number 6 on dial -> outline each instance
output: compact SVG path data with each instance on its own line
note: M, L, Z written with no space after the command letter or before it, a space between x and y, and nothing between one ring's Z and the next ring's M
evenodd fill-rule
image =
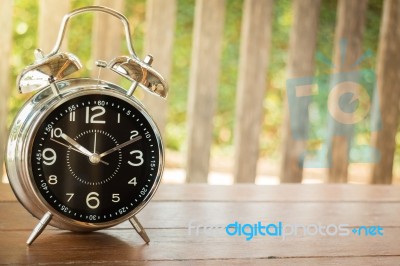
M86 203L89 208L94 209L98 208L100 204L99 195L99 194L95 192L91 192L87 195L86 199Z

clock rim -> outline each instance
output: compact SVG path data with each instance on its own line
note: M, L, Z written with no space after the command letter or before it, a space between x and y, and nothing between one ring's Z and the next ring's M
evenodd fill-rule
M160 131L152 118L141 103L133 96L126 95L126 91L117 85L101 80L86 78L65 79L56 83L60 90L60 95L54 95L49 86L33 96L21 109L13 122L8 143L6 158L6 168L12 189L20 202L32 215L39 219L48 211L53 215L50 225L63 229L74 231L92 231L110 227L118 224L129 219L142 210L152 198L157 190L161 181L164 165L164 149ZM51 206L41 194L38 187L35 182L31 165L32 156L31 152L34 140L39 128L47 117L57 108L69 100L87 95L108 95L124 101L135 108L143 115L150 125L157 141L159 158L157 175L154 182L146 196L139 205L125 215L109 221L97 223L80 221L66 216L56 209ZM14 152L10 153L14 148Z

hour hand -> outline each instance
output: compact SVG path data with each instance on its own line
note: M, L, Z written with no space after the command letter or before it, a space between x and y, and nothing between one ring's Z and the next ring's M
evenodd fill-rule
M61 136L61 137L85 155L89 157L93 155L93 153L88 150L81 145L73 139L68 136L64 133Z
M106 165L108 165L110 164L104 161L100 159L102 158L97 154L91 152L85 148L73 139L64 133L61 136L61 137L74 147L77 151L87 156L88 156L89 160L94 164L102 163ZM61 143L60 143L60 144L64 145Z

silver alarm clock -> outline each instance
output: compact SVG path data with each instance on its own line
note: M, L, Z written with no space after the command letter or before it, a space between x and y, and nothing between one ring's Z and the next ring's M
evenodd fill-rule
M164 164L164 155L162 139L156 125L139 100L132 96L137 86L156 96L166 98L168 90L167 84L160 74L151 67L152 57L148 55L143 61L138 58L131 43L129 23L123 15L109 8L97 6L90 6L73 11L64 17L54 49L45 56L39 49L35 51L36 61L22 71L17 80L18 89L22 93L37 91L35 95L25 103L17 115L11 127L6 154L6 168L11 186L20 203L34 216L41 219L26 243L31 244L48 224L58 228L76 231L93 231L113 226L128 219L141 237L148 243L149 239L144 229L135 216L151 199L160 183ZM117 57L109 62L98 61L97 66L109 69L133 82L128 90L104 80L89 78L66 78L71 74L79 70L82 66L78 58L72 54L59 51L69 19L79 14L88 12L102 12L116 17L123 23L129 55Z

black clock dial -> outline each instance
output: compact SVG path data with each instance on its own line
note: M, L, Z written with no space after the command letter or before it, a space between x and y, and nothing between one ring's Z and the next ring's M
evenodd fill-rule
M33 140L31 155L31 165L34 181L42 197L57 211L70 218L84 222L99 223L114 220L129 213L141 204L156 185L160 165L160 149L158 130L148 121L149 117L129 102L110 95L89 94L68 100L50 112L40 124Z
M68 169L74 178L84 184L89 185L100 185L109 181L118 174L123 161L122 150L118 150L112 154L108 155L107 158L102 160L104 162L91 162L89 156L71 149L68 149L66 157L66 161ZM82 132L75 138L78 143L93 143L91 150L94 154L100 154L100 151L104 151L111 147L115 147L120 144L116 138L104 130L93 129ZM84 167L82 167L82 161L88 161Z

